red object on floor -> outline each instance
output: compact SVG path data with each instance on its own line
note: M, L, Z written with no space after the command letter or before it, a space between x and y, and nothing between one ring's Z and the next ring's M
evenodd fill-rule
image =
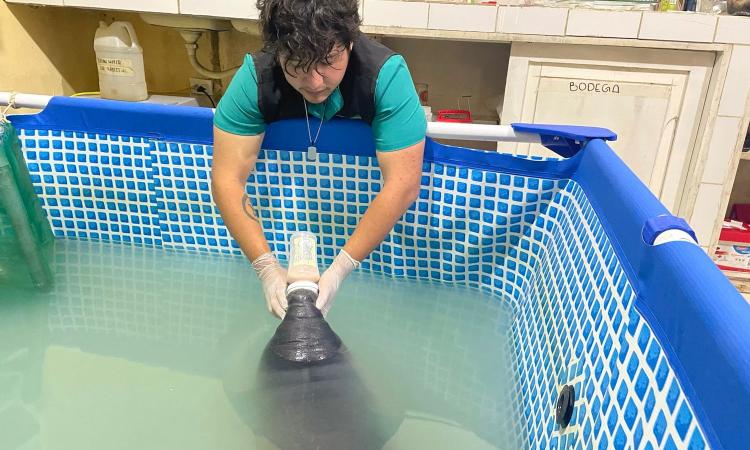
M745 228L744 229L725 227L722 228L719 239L720 241L731 242L746 243L750 245L750 224L746 223L744 224Z
M442 110L438 110L437 121L440 122L465 123L472 123L471 111L465 110L458 110L444 109Z
M740 221L746 224L750 224L750 204L746 203L738 203L733 205L730 211L730 219Z

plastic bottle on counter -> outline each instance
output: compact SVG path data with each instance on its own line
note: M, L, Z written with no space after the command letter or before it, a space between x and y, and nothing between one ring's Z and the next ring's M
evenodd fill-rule
M116 21L109 25L102 21L95 34L94 45L99 76L100 94L101 98L128 101L142 101L148 98L143 58L143 50L139 44L132 24L126 21Z

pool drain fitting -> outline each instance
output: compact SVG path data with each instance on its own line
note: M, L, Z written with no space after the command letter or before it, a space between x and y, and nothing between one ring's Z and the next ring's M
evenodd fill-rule
M556 406L555 419L558 425L559 425L563 428L567 427L572 417L575 400L575 388L571 385L564 385L558 396Z

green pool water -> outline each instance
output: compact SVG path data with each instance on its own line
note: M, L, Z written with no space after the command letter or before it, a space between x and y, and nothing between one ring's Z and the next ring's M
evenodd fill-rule
M256 436L240 402L251 401L239 394L253 388L258 360L279 321L266 312L259 282L244 259L95 242L58 240L54 251L55 286L48 294L0 286L0 449L101 450L126 449L275 449L265 438ZM429 283L399 280L357 272L346 281L327 320L348 346L361 378L377 402L377 409L399 425L383 449L517 449L521 433L515 400L510 329L512 313L506 303L476 290Z

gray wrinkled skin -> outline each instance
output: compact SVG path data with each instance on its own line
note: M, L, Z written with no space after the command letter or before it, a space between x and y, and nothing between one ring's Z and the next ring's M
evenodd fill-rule
M384 420L373 408L372 398L351 363L351 356L339 337L330 327L314 304L316 297L312 292L300 290L289 294L286 316L263 351L258 368L255 386L243 393L237 393L229 398L256 435L264 437L280 450L309 450L314 449L337 450L379 450L391 438L400 424L400 420Z

